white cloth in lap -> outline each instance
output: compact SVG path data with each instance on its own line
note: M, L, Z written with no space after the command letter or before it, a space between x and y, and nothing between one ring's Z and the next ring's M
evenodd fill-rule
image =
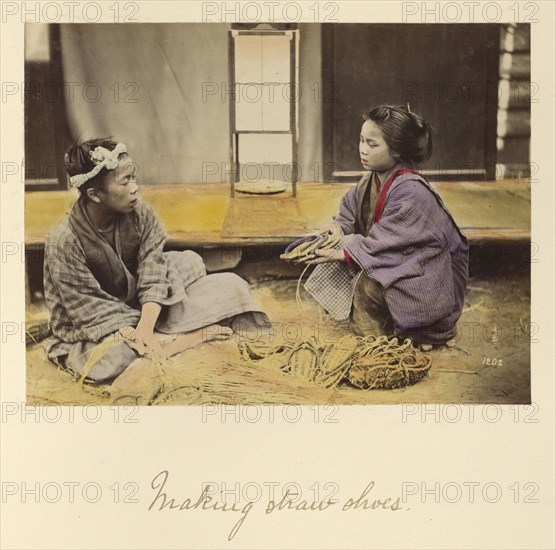
M171 334L187 332L210 325L237 315L248 312L263 312L251 295L248 283L233 273L218 273L201 276L191 282L190 258L186 256L187 252L168 252L169 260L175 263L177 272L187 274L184 283L186 296L182 301L164 308L156 326L158 331Z
M335 320L340 321L348 319L351 311L355 287L362 272L352 268L345 263L337 261L318 264L305 283L304 288ZM351 239L353 235L346 235L341 242L336 248L343 248Z

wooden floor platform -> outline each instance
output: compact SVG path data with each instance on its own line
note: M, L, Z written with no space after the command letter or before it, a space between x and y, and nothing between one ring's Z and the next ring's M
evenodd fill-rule
M205 246L284 244L330 221L337 211L340 200L351 184L306 183L298 183L297 197L293 198L289 190L279 195L258 196L237 194L235 198L230 198L230 187L226 184L187 184L142 186L140 192L143 199L152 205L159 216L168 234L168 246L178 248ZM472 244L491 243L527 243L531 237L531 189L528 181L502 180L494 182L443 182L433 183L456 220ZM25 242L29 247L44 244L47 235L70 209L77 197L76 191L58 191L30 192L25 195Z

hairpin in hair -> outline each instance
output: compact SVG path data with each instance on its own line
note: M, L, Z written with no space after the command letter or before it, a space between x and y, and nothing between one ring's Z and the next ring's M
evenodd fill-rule
M406 104L408 113L411 113L411 109L410 104L408 101Z

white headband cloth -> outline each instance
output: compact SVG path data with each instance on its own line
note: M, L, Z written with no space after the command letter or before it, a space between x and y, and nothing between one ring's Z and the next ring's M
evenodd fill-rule
M115 169L118 165L118 158L120 154L127 152L126 147L123 143L118 143L115 148L111 151L101 146L97 146L94 150L89 152L91 159L96 165L90 172L84 174L80 174L70 177L70 185L76 188L81 187L84 183L93 178L104 168L111 170Z

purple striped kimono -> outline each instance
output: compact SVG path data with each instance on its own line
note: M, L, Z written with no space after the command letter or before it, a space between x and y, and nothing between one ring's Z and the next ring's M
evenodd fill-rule
M438 194L422 176L412 173L397 176L388 190L384 209L379 221L372 224L368 232L363 229L366 221L362 219L363 203L366 189L370 182L372 173L368 172L355 187L349 190L341 201L339 213L334 219L351 238L346 239L345 248L351 258L362 270L362 275L375 281L383 288L385 300L394 324L394 333L398 335L419 335L419 340L434 343L444 342L455 336L457 322L464 306L464 295L468 277L468 242L447 210Z

